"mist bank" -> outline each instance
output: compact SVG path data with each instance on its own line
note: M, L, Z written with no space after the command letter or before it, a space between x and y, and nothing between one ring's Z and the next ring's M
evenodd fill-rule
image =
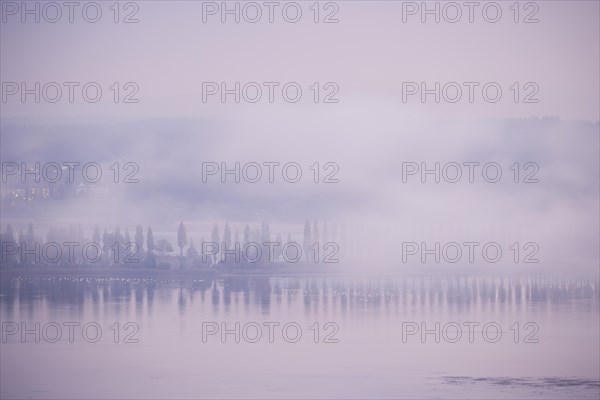
M89 238L94 228L134 232L136 225L153 226L158 235L174 242L178 223L183 220L196 243L209 238L214 222L241 232L246 225L257 227L267 220L275 234L301 242L305 220L347 226L348 248L366 256L359 261L393 264L405 243L425 244L425 250L440 244L440 257L445 244L457 243L465 250L464 242L499 243L508 258L515 242L521 249L520 260L532 250L523 248L530 242L538 246L543 264L566 270L568 265L585 265L597 268L599 258L598 197L598 123L561 120L557 118L434 120L393 113L389 106L364 104L354 109L355 104L344 105L343 111L315 112L310 119L303 119L290 110L283 110L267 122L254 115L238 115L226 120L175 119L150 119L120 122L97 120L92 123L2 121L0 155L3 167L1 231L10 223L16 231L25 230L31 221L40 235L46 235L51 226L81 225ZM61 167L62 179L58 182L49 182L57 171L55 164Z

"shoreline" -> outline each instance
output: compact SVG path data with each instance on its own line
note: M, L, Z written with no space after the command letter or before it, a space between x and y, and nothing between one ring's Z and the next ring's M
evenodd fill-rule
M99 267L95 266L91 267L82 266L72 267L45 266L29 267L9 267L0 268L0 278L4 279L21 278L110 278L169 279L213 279L235 277L297 277L306 276L361 277L412 276L476 276L544 276L548 278L566 277L564 272L541 268L524 269L520 268L503 268L492 270L474 267L467 268L449 269L441 267L425 268L421 266L404 266L404 268L377 268L365 270L358 270L350 268L345 268L340 265L303 264L294 266L284 265L259 266L252 268L194 268L174 269L121 267L107 266ZM598 280L600 276L598 271L583 270L573 271L567 275Z

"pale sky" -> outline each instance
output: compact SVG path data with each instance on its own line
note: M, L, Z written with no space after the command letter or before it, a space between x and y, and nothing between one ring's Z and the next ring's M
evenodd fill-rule
M275 9L273 24L267 21L267 8L263 6L264 16L258 23L234 22L231 15L227 23L220 23L220 14L206 16L207 22L202 22L203 2L183 1L141 1L135 14L140 23L114 24L109 2L102 2L103 16L97 24L86 23L77 8L74 13L74 23L68 23L67 9L58 23L34 22L21 23L18 15L2 15L6 21L1 24L1 66L3 82L97 82L105 89L100 103L88 104L82 101L34 104L30 101L22 105L16 95L3 105L3 117L168 117L228 117L244 108L244 104L202 103L202 82L288 82L299 82L304 88L303 100L310 99L309 86L314 82L335 82L340 87L337 97L341 102L353 98L383 98L402 113L442 116L513 117L548 116L595 121L599 120L599 3L595 1L537 1L538 9L520 9L521 20L534 11L539 23L515 23L511 2L501 2L502 16L498 23L485 22L480 6L474 10L474 23L468 22L468 8L462 7L463 16L458 23L434 22L431 15L427 23L420 23L420 14L406 16L407 22L402 22L403 1L340 1L335 16L339 23L314 23L311 2L299 2L304 12L298 24L284 22L280 9ZM402 103L402 82L448 83L479 82L474 104L467 102L467 91L457 104L421 104L417 96L410 103ZM113 82L135 82L139 85L138 104L113 104L109 87ZM521 97L534 90L522 87L530 81L538 85L537 104L514 103L510 87L517 81L521 87ZM502 99L493 105L482 100L480 87L489 82L497 82L503 90ZM335 9L321 9L320 19ZM315 106L302 100L295 107ZM121 10L120 19L134 10ZM258 112L258 105L250 105L252 112ZM272 107L266 107L264 113L272 113Z

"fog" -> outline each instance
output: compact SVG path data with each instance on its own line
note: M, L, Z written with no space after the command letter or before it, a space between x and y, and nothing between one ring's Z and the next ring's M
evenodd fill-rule
M120 122L22 124L17 121L2 124L3 192L32 186L35 175L21 175L23 161L31 170L34 162L80 163L72 170L76 181L89 184L96 174L95 169L83 176L81 166L91 161L100 164L103 176L94 186L104 188L106 193L14 206L3 202L3 230L8 222L24 230L29 222L60 225L80 222L90 233L94 226L134 230L136 224L157 226L169 236L174 238L179 220L193 225L191 237L209 236L213 223L229 223L241 232L245 224L256 225L268 220L272 234L290 235L300 240L305 219L346 226L348 236L364 250L386 245L390 252L401 242L497 242L505 244L534 242L539 245L542 266L568 270L577 266L596 268L598 261L598 123L563 120L559 118L497 119L426 119L394 113L394 105L353 100L336 106L334 110L310 110L310 116L290 108L275 109L268 122L261 119L262 113L239 113L228 120L178 119L150 119ZM9 174L7 164L16 161L20 170ZM118 162L119 175L115 184L114 162ZM422 167L434 172L422 175ZM231 171L222 176L222 167ZM485 164L496 163L484 171ZM42 187L46 178L40 173ZM514 163L519 163L517 177ZM440 163L436 177L435 164ZM262 175L257 177L257 164Z

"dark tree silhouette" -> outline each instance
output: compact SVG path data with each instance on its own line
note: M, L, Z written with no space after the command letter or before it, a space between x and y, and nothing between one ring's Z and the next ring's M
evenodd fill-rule
M250 228L248 224L247 224L244 229L243 232L243 246L249 243L250 239Z
M150 252L154 251L155 247L153 233L152 229L149 225L147 232L147 250Z
M305 253L306 260L309 261L310 259L310 251L309 249L312 244L312 239L310 221L307 219L305 223L304 232L303 242L303 246L302 246Z
M17 257L13 254L8 254L8 246L13 247L18 254L18 245L15 240L13 228L12 228L11 224L7 224L6 230L4 234L0 234L0 238L1 260L3 265L12 266L16 264Z
M215 245L219 246L220 242L219 228L217 223L215 223L213 227L212 234L212 241ZM213 264L217 264L216 263L218 259L219 251L217 251L217 254L213 256Z
M274 254L275 260L272 261L279 261L282 255L282 248L283 244L282 241L282 237L280 233L278 233L276 237L276 242L277 244L275 248L275 256Z
M97 225L96 225L93 232L92 237L92 242L98 244L100 244L100 239L101 241L100 235L100 231Z
M140 253L143 253L144 245L143 229L141 225L136 225L135 241L137 249Z
M187 243L187 236L186 229L182 221L181 220L178 230L178 245L180 248L180 256L183 256L183 247L188 244Z
M225 249L230 249L231 247L232 242L231 235L231 231L228 223L225 224L225 225L223 237L223 241L225 246Z

